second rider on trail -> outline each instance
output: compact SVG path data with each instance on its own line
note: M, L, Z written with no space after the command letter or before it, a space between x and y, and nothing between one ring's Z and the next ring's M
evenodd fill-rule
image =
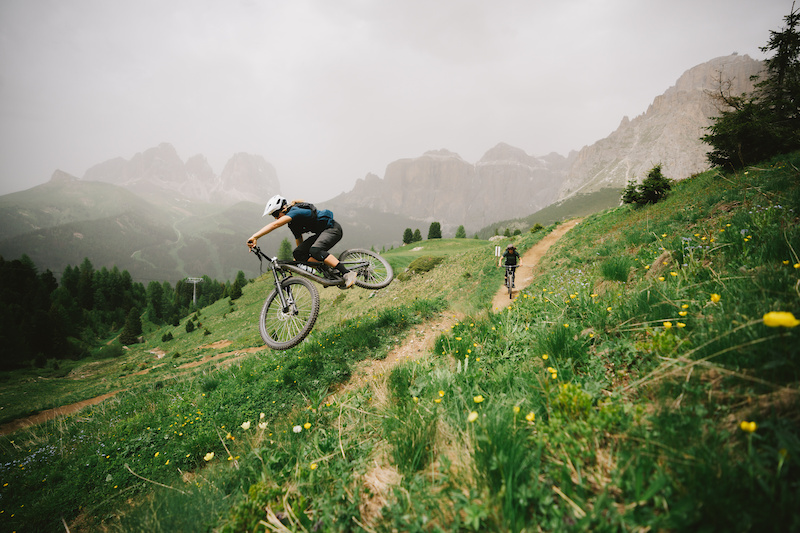
M267 203L263 216L270 214L275 220L271 222L252 235L247 242L248 247L253 248L257 244L257 239L284 225L288 225L295 238L297 246L293 252L293 256L296 261L320 262L337 271L342 275L346 288L352 287L356 280L356 272L350 271L334 256L328 252L343 236L342 226L334 220L332 211L325 209L318 211L314 205L298 200L288 203L286 199L279 195L274 195ZM302 236L307 233L313 233L307 239Z
M508 267L513 267L517 266L520 256L513 244L509 244L506 249L501 258L499 266L503 266L507 267L505 275L505 283L507 284L508 281L509 269ZM512 281L512 288L514 285Z

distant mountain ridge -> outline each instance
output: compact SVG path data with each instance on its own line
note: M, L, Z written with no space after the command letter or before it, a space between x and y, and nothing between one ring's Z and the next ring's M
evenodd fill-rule
M542 157L531 156L520 149L501 143L489 150L475 165L465 161L457 154L444 150L428 152L417 158L397 160L388 166L383 179L371 174L359 181L351 191L338 196L330 202L334 205L371 208L383 212L404 213L423 224L438 220L449 231L463 223L469 233L494 223L528 215L575 194L589 194L607 189L623 189L630 179L641 181L649 169L660 163L666 177L680 180L707 169L706 154L710 148L699 140L717 112L708 93L718 90L719 79L731 81L731 93L737 94L754 89L751 77L762 72L763 62L735 54L714 59L686 71L671 88L655 99L646 112L632 120L624 116L618 128L607 137L566 156L552 154Z
M553 153L538 157L502 142L487 151L476 164L446 149L429 151L416 158L400 159L389 164L382 178L371 173L356 182L352 190L320 204L333 210L345 229L345 239L335 248L399 246L404 228L420 229L424 236L431 221L441 222L444 237L453 236L458 225L464 225L468 235L491 232L500 224L519 228L539 221L535 214L552 205L541 217L548 219L617 205L618 193L630 179L640 180L653 165L661 163L667 177L680 180L706 168L705 155L708 149L699 139L716 112L706 92L717 90L716 79L731 80L733 94L752 90L751 76L762 71L763 64L746 56L733 55L714 59L687 71L641 115L631 120L625 117L611 135L566 156ZM0 254L9 259L28 253L37 266L57 271L88 256L97 267L117 265L139 279L177 280L183 277L208 275L220 279L232 279L240 268L249 276L257 274L257 266L244 245L247 235L264 224L261 202L281 189L275 168L261 156L242 153L234 154L217 177L203 155L194 155L184 162L170 144L164 143L126 159L118 157L91 167L81 179L56 170L49 183L0 197ZM262 242L272 254L285 234L267 236Z

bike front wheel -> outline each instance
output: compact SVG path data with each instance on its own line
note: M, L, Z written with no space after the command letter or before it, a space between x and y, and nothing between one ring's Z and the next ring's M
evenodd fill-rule
M389 263L377 253L364 249L349 249L341 253L338 259L342 263L349 269L357 273L355 284L360 287L370 289L380 289L389 285L394 277L393 270Z
M281 282L279 289L282 293L286 304L285 308L277 288L268 296L263 306L260 316L259 325L261 336L266 345L275 350L285 350L293 347L300 343L312 330L319 312L319 295L317 290L310 281L296 277L289 277Z

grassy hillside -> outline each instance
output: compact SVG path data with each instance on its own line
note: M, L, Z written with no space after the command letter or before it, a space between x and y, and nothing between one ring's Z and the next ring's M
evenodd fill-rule
M800 153L731 176L710 172L680 182L666 202L642 209L619 207L590 216L557 243L537 268L534 282L505 312L491 314L488 303L502 279L489 242L472 240L425 242L386 253L399 271L419 254L448 256L432 270L378 291L324 289L321 317L309 341L288 352L249 351L261 345L254 322L268 286L262 279L247 286L240 301L220 301L200 312L198 329L169 328L175 340L159 342L166 330L148 331L145 344L116 359L100 359L39 375L18 373L4 376L0 396L4 410L24 411L33 398L52 396L40 407L114 388L127 389L93 409L2 438L0 520L8 531L63 531L62 516L72 531L96 530L271 531L620 531L624 530L791 531L800 529L800 466L800 347L796 316L800 316L800 229ZM364 360L382 359L418 325L428 325L444 316L453 324L430 351L403 358L365 382L350 378ZM542 236L526 234L516 238L522 252Z
M571 218L585 216L620 205L620 199L623 189L611 188L606 188L587 194L578 194L552 204L526 217L501 221L493 224L482 229L477 233L480 238L488 238L496 234L503 234L507 227L512 232L517 229L525 231L537 224L545 226Z

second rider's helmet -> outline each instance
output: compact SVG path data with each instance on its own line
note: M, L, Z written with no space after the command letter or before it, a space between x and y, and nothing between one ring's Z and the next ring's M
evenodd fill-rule
M286 198L279 195L276 195L269 199L266 205L265 210L262 216L269 214L277 219L281 209L285 206L287 202Z

